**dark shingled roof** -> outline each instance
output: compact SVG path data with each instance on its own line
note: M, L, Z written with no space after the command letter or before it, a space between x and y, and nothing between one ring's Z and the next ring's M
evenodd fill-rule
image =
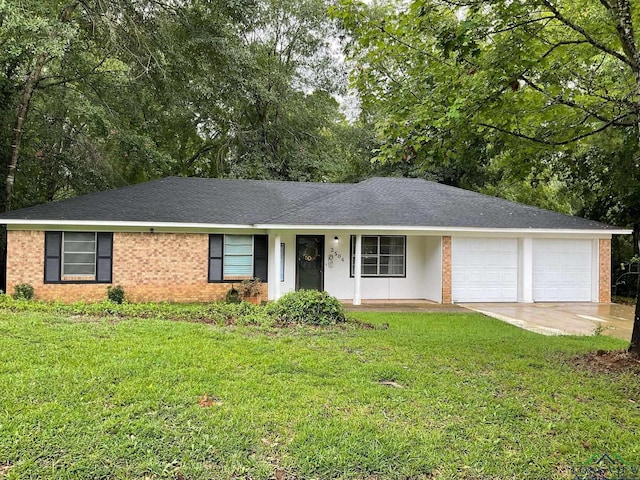
M301 183L293 182L188 178L172 177L155 181L45 204L5 213L0 220L66 221L138 222L232 225L332 225L419 227L459 227L484 228L608 230L616 228L601 223L520 204L420 179L392 178L375 178L356 184Z

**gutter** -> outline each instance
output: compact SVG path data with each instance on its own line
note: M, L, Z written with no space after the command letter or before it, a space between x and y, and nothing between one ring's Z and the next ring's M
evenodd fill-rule
M46 220L0 219L0 224L6 224L9 230L15 230L26 229L31 230L40 229L44 230L61 227L66 227L70 229L89 228L101 230L110 230L114 228L133 231L155 229L168 232L177 230L186 231L246 230L312 232L323 231L348 231L364 233L393 232L412 234L448 235L453 234L465 234L475 236L502 236L506 234L510 236L522 235L527 236L587 236L592 238L596 236L608 238L612 235L630 235L633 230L620 228L602 229L565 229L543 228L508 228L425 226L353 225L333 225L251 224L223 224L167 222L133 221Z

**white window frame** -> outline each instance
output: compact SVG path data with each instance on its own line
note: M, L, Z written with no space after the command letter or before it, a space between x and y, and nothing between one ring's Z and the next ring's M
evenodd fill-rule
M62 232L61 261L61 273L63 277L78 277L95 278L96 274L97 254L97 232ZM67 264L65 256L68 254L88 254L92 252L80 252L66 251L66 243L65 239L67 235L72 235L74 234L93 234L93 255L94 259L92 264L93 266L93 273L68 273L64 270ZM90 265L90 263L69 263L69 265ZM78 240L68 240L71 241L78 242Z
M362 264L361 275L363 277L398 278L406 278L406 272L407 237L402 235L362 235L360 240L364 243L365 238L377 238L377 254L365 254L363 250L361 254L361 259L363 262L365 258L376 258L376 273L365 273L365 264ZM381 238L401 238L403 241L403 254L381 254L380 252ZM389 274L389 273L384 274L380 273L381 264L379 259L382 257L391 257L402 258L402 273ZM351 236L350 239L351 260L350 273L350 277L354 278L355 256L355 236ZM369 268L372 264L367 264Z

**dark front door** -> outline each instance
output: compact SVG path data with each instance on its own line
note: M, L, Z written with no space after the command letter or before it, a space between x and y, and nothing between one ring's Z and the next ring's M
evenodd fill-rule
M324 241L324 236L306 236L298 235L296 239L296 290L305 289L323 291L323 286Z

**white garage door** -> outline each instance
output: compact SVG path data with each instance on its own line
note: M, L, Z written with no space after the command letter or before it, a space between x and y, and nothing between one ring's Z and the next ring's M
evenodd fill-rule
M473 238L454 238L452 240L452 297L454 302L517 302L518 260L518 246L517 239Z
M581 240L533 239L533 300L538 302L551 301L591 301L592 287L592 242L588 240Z

